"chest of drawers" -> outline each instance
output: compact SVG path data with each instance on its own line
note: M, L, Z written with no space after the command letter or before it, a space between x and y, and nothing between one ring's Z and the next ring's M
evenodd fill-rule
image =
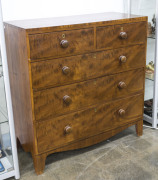
M137 16L118 13L103 13L101 14L84 15L69 17L34 20L14 21L5 23L5 30L9 72L15 124L17 138L20 142L26 152L31 152L33 158L35 170L37 174L41 174L44 170L46 156L52 153L86 147L100 142L116 134L126 128L132 125L136 125L136 131L138 136L142 135L143 116L145 62L146 56L147 17Z

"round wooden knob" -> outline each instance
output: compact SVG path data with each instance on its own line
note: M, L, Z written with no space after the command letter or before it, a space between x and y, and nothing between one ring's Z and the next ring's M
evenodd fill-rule
M65 95L63 98L64 103L67 105L71 104L72 100L70 97L71 96Z
M120 83L119 81L118 87L121 89L126 88L126 86L125 82L121 81Z
M125 32L120 32L120 38L125 39L127 39L127 33Z
M120 109L118 112L118 113L120 116L124 116L125 114L125 110L124 109Z
M72 132L72 130L71 126L67 125L64 129L65 134L68 134Z
M127 59L126 56L120 56L120 58L119 58L121 63L125 63Z
M67 75L68 74L70 73L70 68L66 66L65 65L62 69L63 74Z
M69 45L69 44L68 40L62 40L60 43L60 44L63 48L67 48Z

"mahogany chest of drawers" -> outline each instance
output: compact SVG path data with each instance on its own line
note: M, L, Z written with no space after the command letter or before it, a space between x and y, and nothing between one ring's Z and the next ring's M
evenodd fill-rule
M65 151L89 146L105 140L126 128L132 125L136 125L136 131L138 136L142 135L143 117L145 64L146 54L147 22L147 17L137 16L118 13L103 13L101 14L83 15L79 16L33 20L15 21L5 23L5 30L10 80L13 105L13 110L17 137L26 152L31 152L34 162L35 172L40 175L43 172L47 155L56 152Z

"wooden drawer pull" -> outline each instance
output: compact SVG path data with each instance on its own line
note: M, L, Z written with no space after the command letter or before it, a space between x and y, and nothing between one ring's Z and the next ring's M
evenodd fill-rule
M120 116L124 116L125 114L125 110L124 109L120 109L119 111L118 109L118 113Z
M62 40L60 43L60 44L63 48L67 48L69 45L69 44L68 40Z
M127 33L125 32L120 32L120 38L123 39L127 39Z
M122 89L126 88L126 86L125 82L121 81L120 83L119 81L118 88Z
M126 56L120 56L119 59L121 63L125 63L127 60Z
M63 74L67 75L68 74L70 73L70 68L66 66L65 65L62 69Z
M72 101L71 97L67 95L66 94L63 98L63 100L66 105L70 105Z
M72 130L71 126L67 125L64 129L65 134L68 134L72 132Z

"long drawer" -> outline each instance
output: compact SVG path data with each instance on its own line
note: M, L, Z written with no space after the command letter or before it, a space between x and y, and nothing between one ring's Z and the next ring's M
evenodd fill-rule
M44 152L49 150L53 148L59 147L77 140L98 134L118 127L126 123L136 120L137 117L141 117L143 112L143 95L137 95L131 97L119 100L109 103L98 105L85 110L54 118L50 120L45 121L37 123L37 130L38 152Z
M89 51L92 51L94 48L94 31L93 27L88 29L72 30L68 31L64 31L48 33L38 34L29 35L30 55L30 59L34 59L50 57L56 57L66 55L66 56L75 54L76 53L81 53Z
M113 75L103 77L86 81L79 83L52 88L40 91L34 92L33 96L34 98L34 106L35 120L46 119L52 116L56 116L67 113L71 112L71 111L80 109L88 106L117 98L129 96L129 95L142 92L144 83L144 68L139 69Z
M125 24L110 26L101 27L97 27L96 33L97 39L97 49L108 48L113 48L130 45L144 43L146 42L147 33L146 30L146 22L139 22L137 23L133 23Z
M122 48L93 53L82 55L67 57L58 59L35 62L31 63L32 85L34 89L43 88L51 86L57 86L90 79L91 78L95 78L106 75L113 74L129 70L133 68L139 68L144 66L145 58L145 44Z

